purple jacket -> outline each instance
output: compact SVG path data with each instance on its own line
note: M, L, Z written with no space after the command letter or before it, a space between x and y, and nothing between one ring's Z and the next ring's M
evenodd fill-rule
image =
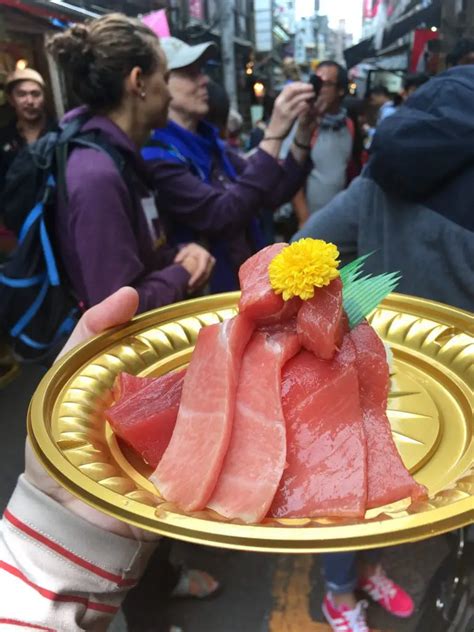
M66 273L78 298L88 307L97 303L124 285L131 285L139 292L139 312L185 299L189 274L181 265L172 264L177 250L162 242L158 220L150 222L145 215L142 200L152 196L146 166L138 150L129 137L110 120L101 116L93 116L83 127L83 131L98 130L126 157L127 182L131 179L134 185L132 192L110 156L92 148L76 148L72 150L66 169L67 203L59 199L56 214L56 241ZM68 113L66 120L70 120L84 110Z
M310 159L302 167L294 159L291 153L282 165L263 150L259 149L248 159L244 159L229 150L229 157L238 175L236 182L230 182L223 172L215 165L212 182L208 184L199 179L186 164L162 160L149 163L154 182L159 193L159 204L164 222L178 223L192 229L205 236L223 238L227 243L234 265L238 268L252 252L252 247L247 237L246 230L251 219L263 208L273 209L290 200L303 185L312 167Z

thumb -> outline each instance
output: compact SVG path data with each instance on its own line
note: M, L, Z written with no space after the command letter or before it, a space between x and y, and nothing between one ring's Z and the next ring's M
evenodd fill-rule
M79 321L66 344L58 356L58 359L75 346L85 341L95 335L109 328L125 323L135 315L138 307L138 293L134 288L128 287L123 287L108 297L98 304L86 311Z

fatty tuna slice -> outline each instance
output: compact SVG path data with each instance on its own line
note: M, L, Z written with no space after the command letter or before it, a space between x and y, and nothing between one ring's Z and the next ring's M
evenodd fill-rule
M350 338L345 336L341 349L331 361L323 360L304 350L287 363L283 370L282 383L282 404L287 426L287 465L270 510L270 515L276 517L341 517L362 518L365 513L367 490L367 460L366 443L359 401L359 390L355 360L355 350Z
M264 248L248 259L242 264L239 270L239 278L241 290L241 297L239 303L239 312L261 325L279 323L290 319L295 316L301 304L300 298L296 297L284 302L281 295L276 294L270 284L268 268L271 260L289 244L286 243L277 243Z
M184 378L186 370L182 369L159 377L149 378L137 378L131 375L121 381L123 394L119 401L105 411L105 415L116 435L134 449L151 467L156 468L171 438L177 418ZM135 380L128 380L132 376Z
M303 302L297 316L297 330L302 346L320 358L329 360L333 358L343 339L343 329L342 320L343 312L342 289L342 282L340 278L335 278L327 287L315 288L314 298Z
M235 399L242 357L255 325L244 316L239 315L233 319L201 329L184 382L182 397L174 433L159 465L150 478L164 498L175 503L185 511L201 510L205 507L214 490L230 440L235 408Z
M353 329L350 335L356 350L356 364L358 369L361 405L368 450L368 494L367 507L372 508L389 504L407 497L417 499L426 495L426 488L414 480L403 463L392 436L390 425L386 412L389 383L389 370L384 345L375 331L368 323L364 322Z
M275 494L284 469L286 457L286 430L281 401L281 370L284 364L299 351L300 347L294 322L293 326L282 326L272 331L255 331L244 353L237 392L235 414L230 443L218 481L207 507L230 519L237 518L247 523L258 523L265 517Z

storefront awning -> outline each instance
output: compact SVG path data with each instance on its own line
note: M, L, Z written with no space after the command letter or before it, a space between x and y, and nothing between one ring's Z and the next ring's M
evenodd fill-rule
M40 4L42 3L27 2L20 0L0 0L0 7L7 7L38 18L46 20L56 19L60 20L64 20L68 17L63 13L52 9L52 5L46 7L47 3Z
M393 24L384 34L382 45L382 50L393 44L396 40L410 33L422 25L433 26L439 27L441 19L441 0L435 0L430 6L403 17ZM349 48L344 51L344 55L347 68L351 68L367 59L375 57L378 53L374 46L374 38L368 38Z
M81 19L93 18L114 11L118 11L127 15L134 16L147 13L157 8L156 4L164 4L163 2L159 3L155 0L0 0L0 5L4 4L16 8L27 11L30 9L48 10L55 15L59 12L64 16L69 16L70 18Z

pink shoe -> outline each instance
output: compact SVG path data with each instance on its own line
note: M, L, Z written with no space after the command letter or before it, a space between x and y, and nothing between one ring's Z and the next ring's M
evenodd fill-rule
M370 632L366 622L365 611L368 605L366 601L359 601L354 609L350 609L347 605L336 607L329 592L324 598L322 608L325 617L334 632Z
M402 618L409 618L413 613L415 608L412 598L398 585L386 576L382 568L379 566L374 574L367 578L361 579L358 587L365 592L376 602L388 612L393 615Z

